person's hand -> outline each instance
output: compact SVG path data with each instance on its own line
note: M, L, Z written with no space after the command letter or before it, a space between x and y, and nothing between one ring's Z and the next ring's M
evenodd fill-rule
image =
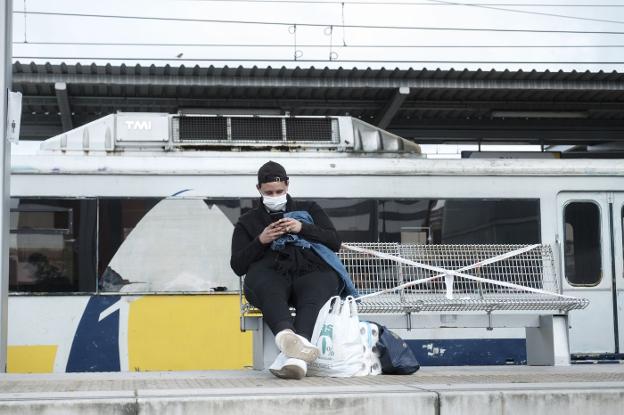
M260 242L265 245L270 243L277 239L285 233L284 227L279 223L283 220L279 220L281 221L274 222L268 225L259 236Z
M285 218L281 220L281 221L286 233L292 233L296 234L300 232L302 227L302 223L299 221L295 219L291 218Z

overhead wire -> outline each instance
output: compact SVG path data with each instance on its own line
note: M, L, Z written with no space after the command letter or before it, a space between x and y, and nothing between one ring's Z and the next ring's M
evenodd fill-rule
M178 0L181 1L194 1L205 2L228 3L234 2L239 3L269 3L302 4L323 4L334 5L338 4L371 5L380 5L384 6L391 5L414 6L453 6L453 4L433 4L429 2L388 1L361 1L351 0L343 1L329 0L325 1L321 0ZM586 7L607 7L615 8L624 7L624 4L595 4L591 3L577 4L547 3L465 3L470 4L488 6L523 7L559 7L563 8Z
M27 7L26 0L23 0L24 18L24 40L27 41L27 27L28 29L27 20Z
M291 27L296 24L300 26L333 28L334 24L257 21L207 19L137 16L101 14L30 11L13 11L17 14L23 13L25 18L27 14L38 15L147 20L164 21L241 24L275 25ZM298 62L307 62L358 63L362 62L379 63L455 63L467 64L471 63L504 64L579 64L604 65L623 64L618 61L502 61L470 60L394 60L390 59L378 60L332 59L330 54L330 59L293 59ZM591 34L623 35L624 32L612 31L558 30L479 28L437 27L365 25L345 25L343 13L341 28L355 28L401 30L432 30L540 33ZM182 43L102 42L26 42L13 42L19 45L38 45L131 46L220 47L249 47L264 48L273 47L277 48L286 47L291 48L292 44L232 44L220 43L204 44ZM432 45L371 45L361 44L347 45L343 37L343 45L331 45L336 48L497 48L620 48L624 45ZM18 59L63 59L163 61L177 61L172 58L121 58L61 56L14 56ZM183 58L178 61L263 62L288 62L288 59L209 58ZM443 4L451 6L485 6L487 3L477 4L430 0L429 4ZM327 45L313 44L301 44L297 47L327 48ZM341 5L344 13L344 5L349 3L370 4L374 2L346 2L333 2ZM268 2L283 3L287 1L263 0L258 2ZM249 0L233 0L243 2L252 2ZM609 21L613 23L624 23L619 21ZM316 3L310 0L303 3Z
M444 4L456 6L463 6L480 8L490 10L533 15L579 20L584 21L588 21L605 23L624 24L624 21L591 18L574 16L564 15L552 13L537 12L533 11L508 9L500 7L495 7L482 5L471 3L463 3L453 2L438 0L429 0L433 3L438 4Z
M177 60L181 62L276 62L310 63L321 62L332 63L398 63L411 64L416 63L420 64L435 63L486 64L568 64L603 65L623 65L624 61L501 61L479 60L412 60L390 59L379 60L361 59L334 59L330 60L320 59L300 59L294 60L290 59L240 58L220 58L216 57L206 58L185 58ZM157 57L97 57L75 56L14 56L13 59L39 59L62 60L102 60L145 61L175 61L177 59Z
M314 23L263 21L233 20L223 19L209 19L162 17L138 16L80 13L54 12L34 11L28 11L27 14L32 15L39 15L100 18L141 20L160 21L190 22L207 23L238 24L259 25L292 26L320 27L341 26L345 28L360 29L408 30L451 31L489 32L506 33L547 33L570 34L590 34L613 35L624 35L622 31L569 30L539 29L524 29L490 28L448 27L406 26L364 25L345 24L344 26L333 23ZM26 12L17 10L12 13L19 14Z
M143 46L166 47L234 47L257 48L292 48L294 44L273 44L269 43L265 44L253 43L163 43L157 42L153 43L149 42L72 42L50 41L14 41L13 45L49 45L82 46ZM516 48L623 48L624 44L575 44L563 45L559 44L527 45L460 45L426 44L423 45L411 44L402 45L398 44L337 44L332 46L335 48L343 48L347 49L364 48L403 48L407 49L416 48L507 48L511 49ZM313 48L327 48L328 44L305 44L297 43L296 47Z

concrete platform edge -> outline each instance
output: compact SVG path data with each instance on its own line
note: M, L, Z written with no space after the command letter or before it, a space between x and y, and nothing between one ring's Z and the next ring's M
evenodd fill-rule
M476 389L451 390L440 385L439 389L426 385L395 385L384 387L361 387L315 388L303 390L276 388L260 391L235 389L201 390L152 390L89 392L52 392L36 394L0 394L0 414L91 415L107 414L118 415L145 415L169 413L189 415L211 413L226 415L252 412L256 415L274 415L287 408L297 414L378 414L383 413L400 415L405 414L442 415L477 413L481 415L538 414L559 415L582 414L621 415L624 402L624 384L593 385L593 387L564 388L560 385L535 384L523 389L516 385L508 389L504 386L482 385Z

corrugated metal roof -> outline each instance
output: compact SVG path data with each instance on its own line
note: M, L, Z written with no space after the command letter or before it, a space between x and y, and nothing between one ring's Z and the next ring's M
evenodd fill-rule
M214 77L304 79L316 78L327 79L348 79L352 80L371 79L404 80L415 80L422 79L476 81L490 80L501 81L507 80L522 81L559 81L620 82L624 81L624 73L600 71L596 72L586 71L525 71L521 70L513 71L480 70L473 71L469 70L413 69L373 69L317 68L313 66L306 68L297 67L293 68L282 67L274 68L270 66L264 68L239 66L235 67L202 67L198 66L188 67L184 65L176 66L143 66L139 65L129 66L122 64L118 66L93 64L85 65L78 63L74 65L60 64L37 64L33 62L28 64L17 61L13 65L13 74L45 74L123 76L166 76L189 77Z
M502 124L491 116L494 111L537 111L582 113L584 120L533 120L533 128L544 124L542 142L547 132L555 140L564 140L571 127L576 135L585 130L598 137L623 136L620 128L603 123L624 121L624 73L613 72L456 70L343 68L230 67L111 65L43 64L15 62L13 66L13 89L24 93L25 132L40 130L40 136L46 136L44 126L49 126L51 137L60 129L59 102L55 89L55 82L65 82L74 126L115 111L144 111L175 112L185 108L200 108L219 111L230 109L267 109L299 115L352 115L370 122L380 119L400 87L407 87L411 90L392 117L389 130L408 137L430 137L434 141L446 137L465 139L512 136L526 127L517 118ZM449 123L458 123L456 127L443 127ZM530 129L531 138L540 132Z

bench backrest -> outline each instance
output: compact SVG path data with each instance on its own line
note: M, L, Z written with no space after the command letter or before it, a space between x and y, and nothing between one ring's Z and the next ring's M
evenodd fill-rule
M533 292L455 276L452 283L452 297L448 292L444 277L382 295L365 299L358 304L362 312L472 311L515 310L553 310L566 311L587 306L586 299L566 299L556 295L560 293L552 251L549 245L541 245L526 252L485 265L460 272L491 281L501 281L545 292ZM352 246L364 248L440 268L457 271L467 268L476 263L526 247L522 245L489 244L485 245L421 245L390 243L347 243ZM356 252L343 247L338 253L359 292L363 295L392 288L404 283L439 275L437 272L360 252ZM251 307L243 305L242 311L249 311Z
M478 245L421 245L390 243L352 243L348 245L364 248L432 266L457 271L475 264L522 248L527 245L504 245L500 244ZM527 287L536 288L555 293L559 292L558 282L555 273L552 252L549 246L541 245L535 249L486 265L464 271L467 274L490 280L508 282ZM407 282L430 277L440 274L430 270L342 248L338 254L361 294L366 294L394 287ZM515 294L517 290L471 280L455 276L453 291L458 294L498 295L506 293ZM405 294L446 294L444 279L440 278L430 282L402 290Z

